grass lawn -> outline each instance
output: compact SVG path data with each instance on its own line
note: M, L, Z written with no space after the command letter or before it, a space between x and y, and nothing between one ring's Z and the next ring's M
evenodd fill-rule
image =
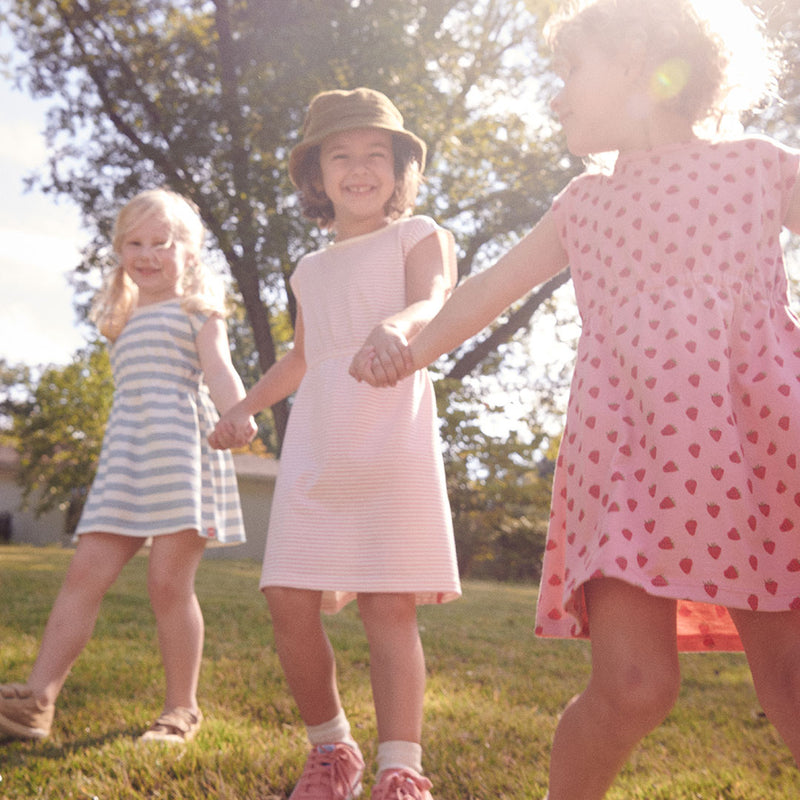
M145 586L146 556L136 556L106 597L93 639L76 664L59 700L52 738L42 742L0 742L0 800L41 798L94 800L163 799L274 800L288 797L302 768L307 747L304 730L286 688L274 650L265 602L257 589L260 565L250 561L210 560L202 563L196 584L206 621L206 643L199 698L207 720L195 741L184 747L138 744L136 738L161 710L163 678ZM532 634L536 588L467 581L462 600L440 607L421 607L419 617L429 673L424 738L426 771L434 782L435 800L527 800L544 797L550 742L560 709L584 684L589 672L589 647L584 643L538 640ZM795 800L800 797L800 772L757 706L745 660L741 654L694 654L681 657L684 678L680 701L665 723L639 747L608 796L611 800ZM0 681L24 681L36 653L43 627L71 555L70 549L0 546ZM368 680L368 653L354 604L326 622L337 654L341 692L354 730L368 763L366 798L371 787L375 749L375 726Z

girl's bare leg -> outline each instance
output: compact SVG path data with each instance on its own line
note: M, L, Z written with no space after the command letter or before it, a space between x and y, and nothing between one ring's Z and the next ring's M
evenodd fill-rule
M55 702L74 662L91 638L104 595L116 579L124 566L143 544L146 540L106 533L86 533L79 537L77 547L47 621L37 657L27 682L28 686L41 704L51 704Z
M585 585L592 644L592 672L587 688L568 705L557 727L552 749L548 800L598 800L602 798L636 744L665 718L676 701L680 682L676 638L675 601L650 596L640 589L614 579L595 579Z
M165 712L181 707L197 710L197 692L204 640L204 621L195 590L195 576L205 548L205 541L193 529L173 534L153 537L148 570L148 590L156 621L159 645L166 678Z
M800 611L774 612L757 612L729 609L730 614L739 632L749 663L757 695L762 708L789 748L796 763L800 767Z
M358 595L358 602L370 649L370 671L377 721L379 742L391 741L420 742L426 676L423 650L418 630L415 599L413 594L370 594Z
M336 668L333 650L323 626L320 614L321 592L283 587L266 587L263 591L268 603L272 619L276 649L286 678L304 723L309 727L320 725L333 719L342 710L336 680Z

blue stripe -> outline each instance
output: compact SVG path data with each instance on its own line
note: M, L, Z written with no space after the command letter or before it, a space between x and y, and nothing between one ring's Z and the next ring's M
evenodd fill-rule
M119 499L114 500L114 511L123 513L127 512L138 517L145 517L149 514L154 514L160 512L178 510L187 511L187 503L185 499L175 498L166 501L151 503L147 503L145 497L138 497L131 501L127 501ZM113 518L110 508L108 513L104 515L99 515L99 518ZM87 506L87 516L92 517L93 513L92 508Z
M190 480L179 479L164 483L159 483L148 486L139 485L132 487L130 483L112 479L105 479L102 484L102 491L107 494L112 493L123 495L127 495L133 499L145 503L149 497L156 496L164 498L161 502L171 505L185 504L187 495L190 499L197 485ZM173 498L168 495L181 493L181 498ZM115 505L119 502L114 500Z
M139 464L138 461L135 466L125 466L116 464L106 467L107 477L99 476L98 480L104 481L111 477L120 479L127 478L131 480L136 480L172 476L179 468L173 465L158 467L150 465ZM193 473L197 474L196 468ZM108 473L114 473L109 476Z
M118 453L120 446L128 446L132 448L141 448L147 445L157 445L161 442L161 448L151 454L153 459L164 457L186 458L187 453L185 448L176 448L169 445L174 444L187 444L193 447L198 444L198 439L194 436L183 435L169 429L163 434L156 433L139 435L121 430L121 425L120 430L116 432L109 446L111 452ZM189 458L193 457L194 453L189 453ZM118 455L124 458L124 452ZM131 457L136 458L132 453Z
M115 421L121 430L137 430L137 424L130 421L131 414L145 414L145 419L138 423L139 427L144 424L170 431L168 435L179 441L185 441L172 433L175 428L186 431L187 437L186 441L194 441L195 437L188 437L188 434L194 433L197 429L197 418L193 415L183 418L177 417L173 420L165 420L163 416L150 413L151 406L146 404L144 412L129 404L124 408L119 409L127 414L121 420ZM117 441L116 431L112 441ZM173 402L172 407L176 407Z
M179 300L137 311L111 350L112 366L117 389L96 479L78 530L106 530L147 536L153 531L162 534L188 528L218 527L219 542L244 540L238 496L238 487L231 460L210 450L204 443L205 428L217 418L203 379L194 339L195 333L208 317L200 314L187 315L180 307Z

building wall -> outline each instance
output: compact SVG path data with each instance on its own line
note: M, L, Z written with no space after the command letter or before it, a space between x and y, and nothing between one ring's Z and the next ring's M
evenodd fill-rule
M263 558L266 541L267 529L274 491L275 476L256 476L237 474L237 479L247 540L245 544L232 546L206 547L205 558L230 558L239 559L250 558L260 562Z
M248 454L236 454L234 458L247 539L246 543L238 546L210 547L206 549L206 558L250 558L261 561L265 547L267 528L278 468L277 461ZM65 536L65 513L59 510L54 510L37 518L32 511L21 510L22 489L15 481L17 456L13 449L0 447L0 535L2 531L2 519L4 514L11 514L11 542L37 545L68 544L69 540Z
M37 518L32 511L21 510L22 490L14 481L14 472L3 468L0 464L0 515L11 514L11 542L23 542L39 546L54 543L58 543L64 539L64 513L57 509L49 512Z

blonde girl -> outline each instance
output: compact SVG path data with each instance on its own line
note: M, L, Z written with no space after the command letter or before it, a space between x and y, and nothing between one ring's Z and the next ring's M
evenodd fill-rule
M332 244L300 260L290 283L299 303L293 348L248 391L247 397L221 419L212 442L223 447L245 441L250 415L297 391L285 440L269 527L261 584L271 612L277 650L312 748L291 800L346 800L361 794L364 763L339 696L333 652L319 612L335 613L352 600L357 601L370 649L370 671L378 728L378 776L372 790L372 800L430 800L431 782L422 773L422 718L426 668L415 615L417 603L442 603L460 594L431 381L424 370L399 383L394 378L403 347L439 309L455 278L453 239L427 217L409 215L425 160L425 144L405 128L400 113L385 95L370 89L325 92L312 99L300 142L290 153L289 175L300 190L304 213L335 234ZM368 377L393 383L389 391L379 391L359 380Z
M800 233L800 153L765 137L731 133L730 114L744 104L749 79L770 77L770 60L757 22L737 0L705 3L682 0L598 0L568 5L548 27L564 86L552 102L572 154L611 161L607 171L590 170L569 183L532 231L490 269L465 282L405 351L406 371L422 366L482 329L513 301L570 264L582 325L566 422L556 467L551 514L536 621L538 635L592 640L592 675L586 688L565 710L555 734L550 767L549 800L592 800L603 797L635 745L667 716L679 693L679 650L745 650L760 703L795 758L800 763L800 499L797 489L800 466L800 324L790 308L780 239L783 227Z
M111 361L116 390L95 478L76 531L77 549L49 617L37 658L26 683L0 685L0 732L12 737L38 739L49 736L57 698L73 663L90 639L103 597L125 565L149 539L148 593L155 616L166 681L166 696L162 713L141 739L180 742L193 738L203 719L196 699L203 645L203 618L194 589L195 574L207 543L232 544L243 542L245 537L231 455L214 451L206 441L218 418L216 409L225 412L244 396L243 387L231 363L221 301L211 290L211 276L202 259L204 230L196 209L180 195L161 189L142 192L123 207L117 218L112 244L118 261L94 306L93 317L111 343Z

